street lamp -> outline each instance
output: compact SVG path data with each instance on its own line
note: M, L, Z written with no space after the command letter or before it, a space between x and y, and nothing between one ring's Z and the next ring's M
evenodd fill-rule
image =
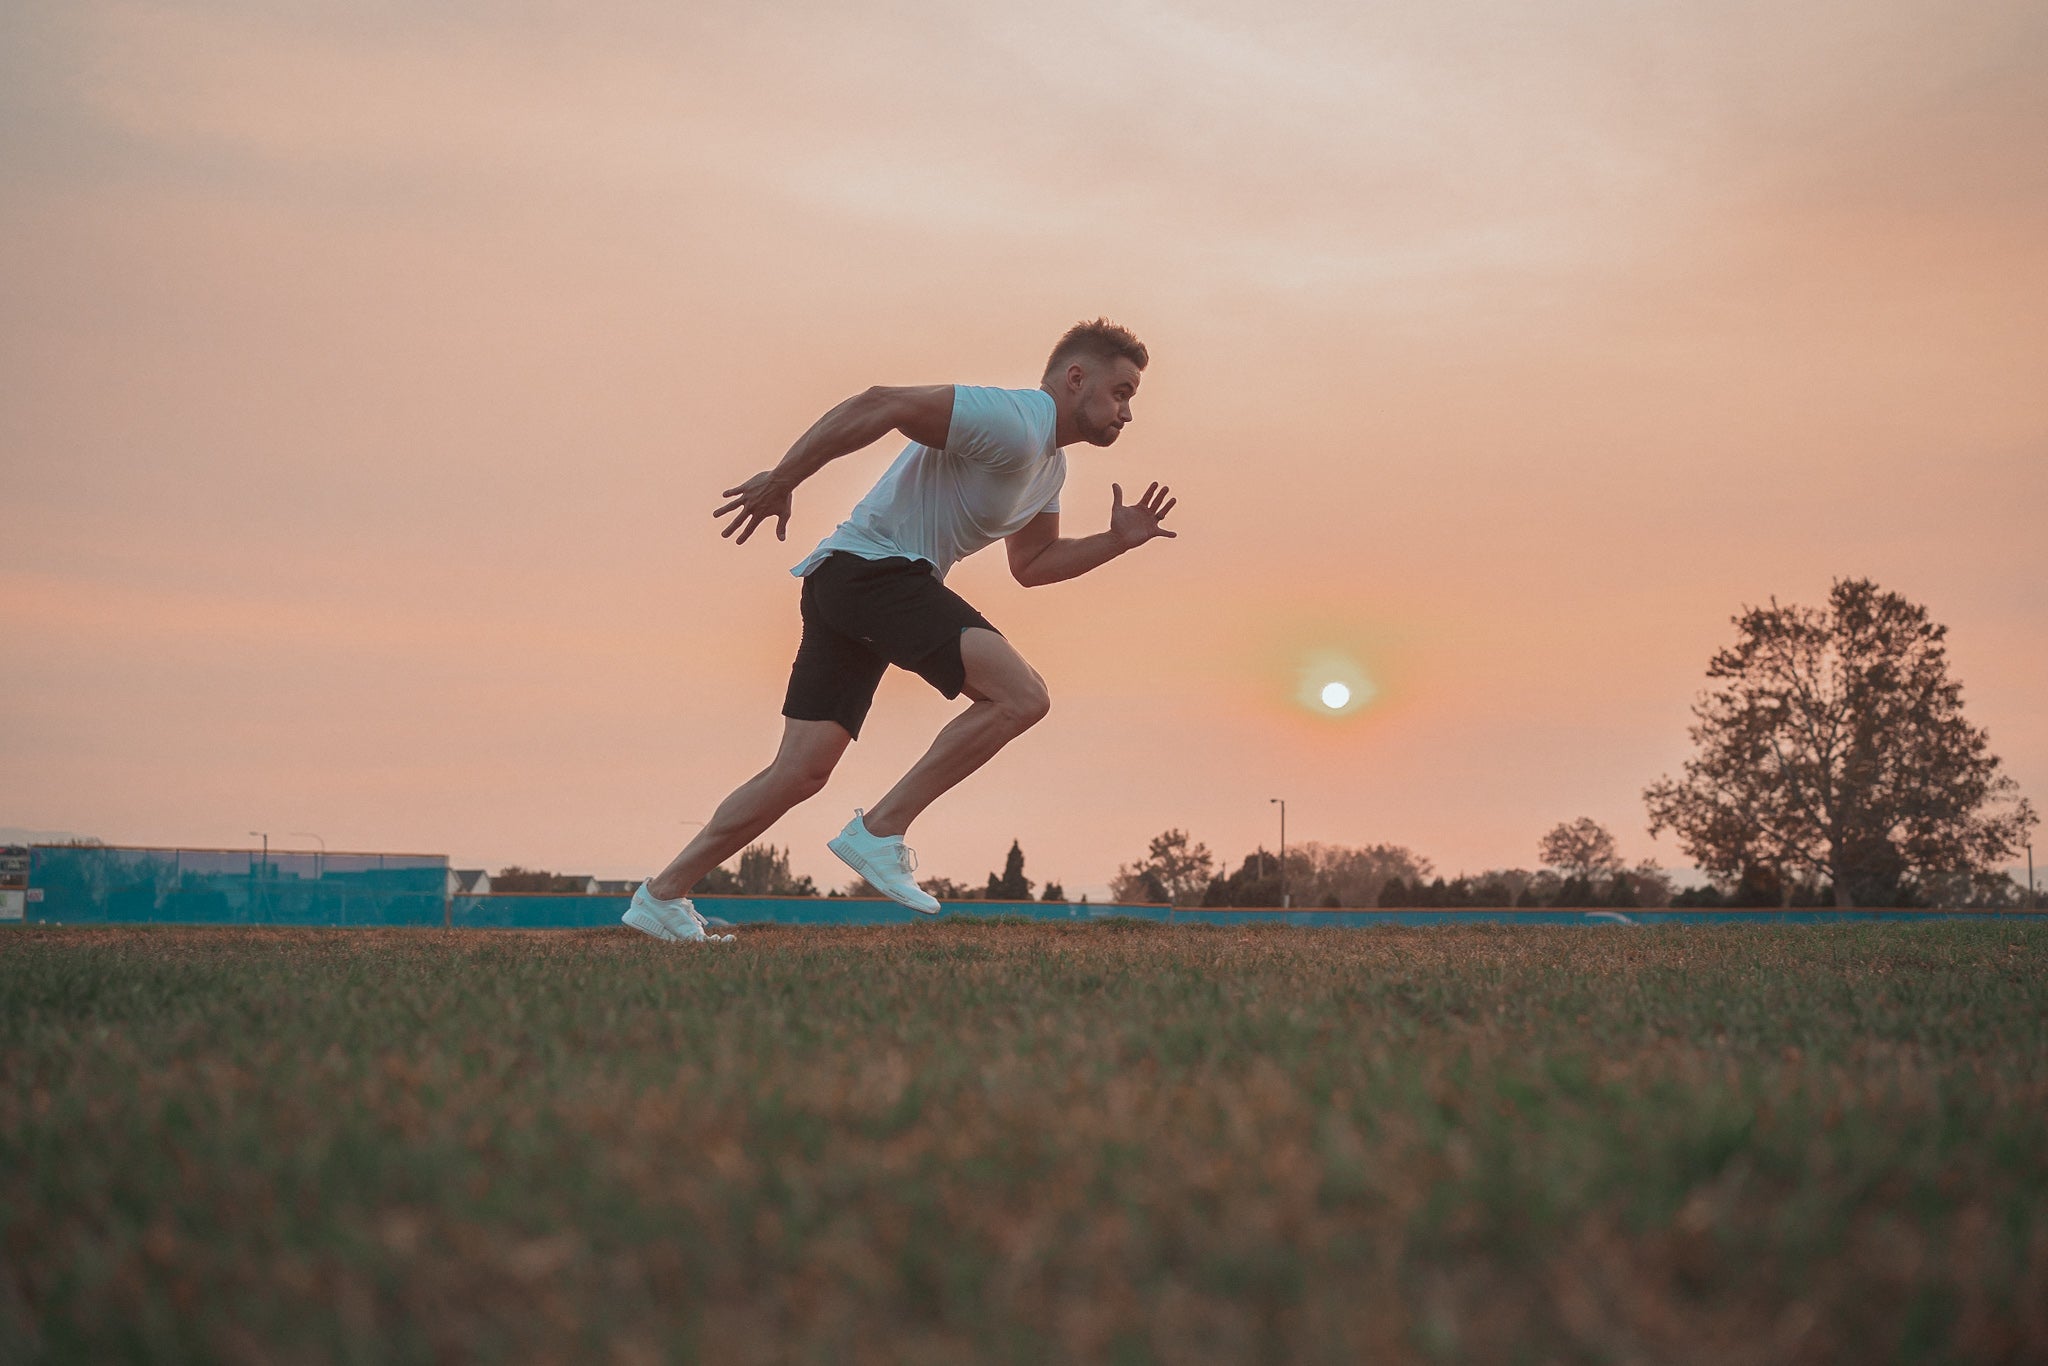
M324 858L326 852L324 838L313 832L289 832L294 837L312 838L320 844L319 857L316 861L315 876L317 880L322 874Z
M1283 909L1288 908L1288 896L1286 888L1285 852L1286 848L1285 835L1286 805L1284 799L1272 798L1269 802L1280 806L1280 895Z
M268 832L250 831L250 837L260 837L263 842L263 862L264 876L268 876L269 869L268 848Z

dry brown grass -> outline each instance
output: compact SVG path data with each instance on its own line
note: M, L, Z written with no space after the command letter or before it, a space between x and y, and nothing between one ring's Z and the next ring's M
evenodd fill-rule
M2048 932L2027 923L1833 927L1295 930L942 924L893 929L751 929L731 948L678 950L625 933L22 928L0 935L0 1336L29 1359L739 1361L2011 1361L2048 1359L2048 1076L2042 967Z

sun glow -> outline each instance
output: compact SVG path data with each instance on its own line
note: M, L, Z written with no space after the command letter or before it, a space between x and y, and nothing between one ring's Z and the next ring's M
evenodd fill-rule
M1301 660L1295 693L1296 702L1317 714L1330 718L1351 716L1366 706L1378 695L1378 689L1360 664L1350 656L1331 649L1320 649Z

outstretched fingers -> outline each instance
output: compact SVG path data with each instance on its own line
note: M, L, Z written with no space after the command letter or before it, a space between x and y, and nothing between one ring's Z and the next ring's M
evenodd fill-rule
M1177 533L1165 529L1157 524L1177 503L1177 499L1169 497L1170 488L1156 484L1148 492L1145 507L1154 520L1154 533L1160 537L1177 538Z

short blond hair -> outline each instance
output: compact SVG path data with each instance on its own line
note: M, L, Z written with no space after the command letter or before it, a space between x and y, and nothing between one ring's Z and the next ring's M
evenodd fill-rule
M1144 344L1128 329L1104 317L1077 323L1062 336L1049 357L1044 374L1049 379L1065 366L1083 358L1106 362L1119 357L1129 359L1141 371L1148 365L1149 355Z

